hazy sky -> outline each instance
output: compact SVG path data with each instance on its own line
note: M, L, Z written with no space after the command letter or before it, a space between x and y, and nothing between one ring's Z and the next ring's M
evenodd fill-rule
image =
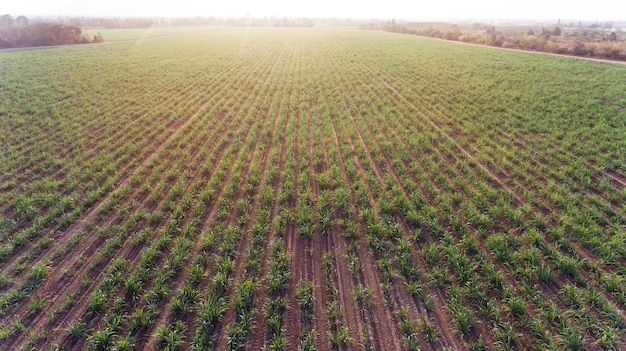
M99 1L79 0L4 0L0 6L0 13L14 15L79 15L112 16L241 16L248 14L254 17L274 16L335 17L398 19L520 19L607 20L622 21L626 20L626 0L593 1L589 0L442 0L293 0L152 0L145 1L125 0L103 0Z

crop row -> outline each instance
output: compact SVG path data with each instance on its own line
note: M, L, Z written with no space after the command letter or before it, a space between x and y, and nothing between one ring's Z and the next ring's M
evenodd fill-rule
M626 172L623 168L623 114L619 94L601 89L625 74L623 68L456 45L390 34L333 29L245 30L212 28L141 41L79 48L57 48L48 57L37 51L3 53L9 63L2 81L13 100L2 102L0 139L7 147L1 176L0 337L3 348L176 349L411 349L619 349L625 345L626 266ZM58 63L65 58L76 60L81 68L67 74ZM93 59L92 72L74 56L79 52ZM573 72L570 78L560 76L562 66ZM22 64L27 60L50 68Z

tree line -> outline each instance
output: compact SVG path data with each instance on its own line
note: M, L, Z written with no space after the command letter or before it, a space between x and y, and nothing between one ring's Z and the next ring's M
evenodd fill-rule
M213 16L205 17L109 17L66 16L60 16L46 20L67 25L81 28L86 30L101 29L148 28L159 27L180 27L203 26L222 26L245 27L311 27L316 25L337 26L359 26L363 24L362 20L346 18L319 18L297 17L280 17L276 16L264 17L254 17L250 16L234 17L217 17Z
M575 27L569 26L565 28L558 25L547 28L522 30L522 26L498 27L476 23L468 25L462 25L438 22L422 23L400 23L393 20L385 22L371 23L361 27L365 29L374 29L441 39L508 48L568 55L600 58L626 61L626 43L624 34L621 30L613 28L602 28L579 25Z
M13 17L7 14L0 17L0 49L12 48L46 46L76 44L82 44L102 41L102 37L98 34L92 38L83 35L81 28L76 26L61 23L51 22L36 22L32 23L24 16L20 16L14 19Z
M264 27L268 26L277 27L311 27L319 21L310 18L294 17L270 17L258 18L245 16L228 18L227 17L197 17L175 18L153 17L67 17L58 18L61 22L86 29L108 29L131 28L172 27L195 26L241 26Z

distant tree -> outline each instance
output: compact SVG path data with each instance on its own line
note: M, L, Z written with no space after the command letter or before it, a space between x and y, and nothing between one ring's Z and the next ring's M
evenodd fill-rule
M88 43L90 40L82 35L82 30L78 27L58 23L38 22L30 24L26 17L21 16L14 20L8 15L0 16L0 48L31 47L41 46L60 45Z
M1 36L0 37L0 49L9 48L13 47L12 46L10 42Z
M585 46L584 40L580 38L576 38L573 43L573 44L570 49L571 53L571 54L581 56L586 54L587 52Z
M82 20L79 18L70 18L68 22L71 25L77 27L82 28L83 26Z
M394 32L398 31L397 30L397 24L395 19L392 19L392 20L385 23L384 28L385 31Z
M617 41L617 34L615 32L611 32L607 37L607 40L613 42Z
M16 25L20 27L25 27L29 25L29 21L27 17L23 16L18 16L15 20L15 25Z
M590 29L586 23L586 27L576 29L576 22L564 24L569 30L563 29L557 20L558 25L551 25L547 27L528 27L519 31L508 30L482 23L454 25L449 23L432 22L428 23L422 23L397 24L396 31L423 36L510 48L574 55L606 58L626 61L626 55L623 44L625 43L621 29L614 26L612 30L598 29ZM389 20L381 23L376 29L382 27L387 31L391 31L395 21ZM559 36L566 37L560 40Z
M93 40L94 43L98 43L103 41L103 38L100 32L99 31L97 35L94 35Z
M12 27L14 23L14 22L13 18L8 14L4 14L6 15L0 16L0 27Z

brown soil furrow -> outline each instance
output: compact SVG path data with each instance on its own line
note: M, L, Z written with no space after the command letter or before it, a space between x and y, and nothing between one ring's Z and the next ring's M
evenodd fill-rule
M329 248L333 248L337 253L335 256L335 266L337 270L337 287L339 292L341 309L345 317L345 321L349 330L357 335L353 338L352 349L357 345L363 345L365 340L361 326L362 322L360 316L356 311L352 299L347 296L348 292L354 291L354 285L350 278L350 274L347 270L346 263L343 258L347 256L346 241L337 231L333 229L332 233L329 237ZM331 123L332 132L339 159L340 166L342 170L343 177L346 184L351 184L347 179L348 177L345 168L345 164L340 151L341 149L335 126Z
M327 285L327 281L322 267L323 263L323 256L331 249L328 245L328 240L320 235L313 236L313 255L312 259L313 271L314 297L315 301L314 314L314 328L318 334L315 345L317 350L324 351L330 351L330 341L327 334L320 331L326 330L329 325L329 320L325 311L325 307L329 301L329 296L323 291ZM320 128L320 141L324 156L324 165L326 169L330 165L328 153L328 145L326 145L326 141L325 128ZM312 116L310 106L307 103L307 112Z
M602 175L606 176L610 178L615 182L619 184L619 189L617 190L623 191L626 187L626 178L623 177L616 174L611 171L607 170L601 170Z
M371 153L366 144L351 113L346 107L347 112L354 127L356 135L365 151L366 154L378 181L382 184L384 184L384 178L376 162L371 158ZM464 349L463 344L458 342L458 339L449 335L449 328L443 326L441 329L446 347L452 347L456 349ZM375 209L378 213L377 205L376 207L377 202L370 188L367 189L370 197L370 201ZM445 313L442 311L438 311L438 319L442 326L447 325L444 321L448 320L440 317ZM410 232L410 231L405 221L400 221L406 234ZM358 163L358 167L361 173L362 180L366 180L363 167ZM390 172L398 185L402 184L394 173ZM419 253L416 251L414 246L412 246L412 253L414 257L419 256ZM403 300L399 300L397 304L401 304ZM352 145L352 139L347 141ZM442 296L441 302L445 301Z
M298 281L305 280L313 283L315 286L314 253L312 255L310 250L314 247L313 241L320 238L319 228L317 225L312 238L307 238L303 236L299 237L298 251L294 252L295 259L294 268L298 273L299 277ZM307 143L308 159L308 169L314 171L316 168L317 161L313 151L318 147L321 141L316 139L313 132L316 127L313 114L311 112L310 107L307 103L307 121L308 139ZM320 193L320 188L313 171L309 180L309 186L313 195L313 199L319 199ZM303 323L304 319L300 309L298 307L297 319L298 317L298 328L292 332L295 338L296 345L297 344L300 334L305 331ZM316 201L314 201L313 208L314 213L319 213L319 209ZM326 168L326 163L321 166ZM304 269L298 269L298 267L304 267ZM314 291L319 289L314 287ZM321 263L321 260L317 262ZM319 304L317 307L320 308Z
M309 240L301 236L299 232L299 227L297 224L289 227L286 240L288 245L288 250L291 254L291 265L290 269L293 274L287 296L287 298L290 308L286 311L285 316L286 325L290 326L285 333L288 345L298 345L304 327L302 314L298 305L298 300L296 295L300 282L304 280L309 280L309 265L310 257L308 257L305 249L309 244ZM296 167L299 171L302 167L300 163L309 165L308 169L312 169L312 148L313 142L311 134L310 112L305 119L301 114L298 115L299 121L298 135L303 134L305 130L307 137L303 139L299 139L298 155L297 155L299 163ZM302 184L298 181L296 185L299 194L301 189L307 186L311 189L314 199L318 198L319 194L319 190L314 187L314 183L311 178L308 184ZM298 204L292 210L297 211ZM305 146L306 150L302 150ZM307 126L305 129L303 125Z
M354 291L354 286L350 278L350 274L346 268L346 264L343 260L346 254L345 244L340 243L340 233L333 229L332 232L328 237L328 241L327 246L335 251L335 256L334 266L336 269L336 277L337 281L335 282L339 295L339 301L345 325L351 333L352 341L348 346L348 349L355 349L363 345L364 337L360 326L361 322L359 316L354 307L350 292Z
M444 310L440 308L441 304L445 304L445 300L442 295L442 291L437 288L441 303L437 303L434 309L436 319L441 326L440 330L442 331L445 346L453 348L457 350L462 350L466 348L458 339L449 333L450 327L449 322L451 319ZM384 184L384 178L377 164L372 158L372 154L364 140L352 115L348 109L348 113L355 129L356 134L361 144L364 148L378 180L382 184ZM385 164L391 175L394 179L396 184L399 185L405 197L410 198L397 175L393 170L388 155L384 155ZM415 308L410 312L415 312L419 311L419 314L412 313L416 321L422 313L427 315L426 310L422 304L418 307L414 299L406 297L397 300L398 305L410 300ZM404 218L397 217L398 223L402 226L404 234L412 232ZM418 247L411 245L411 253L414 258L421 257L421 253L417 250L419 247L419 243L417 243ZM425 262L420 262L417 267L428 267ZM399 295L404 295L405 291L397 289ZM375 137L371 135L373 142L377 144ZM372 197L371 201L376 201Z
M282 109L286 110L285 114L284 129L287 130L292 117L290 111L290 103L292 91L290 91L288 98L280 102L277 114L272 130L271 142L265 155L262 168L264 170L261 183L266 183L267 176L268 162L277 160L270 160L269 155L275 146L280 147L280 151L278 163L278 177L272 183L267 185L273 185L274 193L274 200L271 211L271 218L275 218L279 212L278 193L281 188L282 184L286 160L285 161L287 146L286 140L276 140L276 137ZM247 347L254 350L260 349L267 344L266 340L265 324L259 322L265 314L263 310L263 304L266 300L269 294L266 284L261 284L255 296L255 308L257 319L256 324L251 329L247 338ZM272 254L267 253L262 261L260 270L258 274L261 278L267 276L270 270L270 266ZM272 228L264 243L264 252L273 249L267 248L273 243L277 233Z
M303 276L313 284L314 305L312 326L316 331L315 343L316 349L325 351L329 350L330 342L326 331L328 320L325 311L327 296L324 292L326 281L321 267L324 253L329 250L327 245L328 241L321 237L319 231L316 231L311 239L297 238L295 231L290 233L290 243L300 240L298 245L302 247L299 255L294 254L292 261L292 272L296 272L298 279L292 279L292 286L289 295L294 307L286 313L288 323L302 323L302 317L300 311L295 311L297 304L295 297L299 281ZM324 139L316 140L312 134L315 116L311 110L310 104L306 102L307 124L307 137L306 141L300 139L300 133L304 134L304 129L301 129L301 121L298 125L296 136L296 148L295 159L302 162L303 158L300 156L302 152L301 147L306 143L306 149L308 153L308 159L309 169L314 169L313 149L317 143L324 145ZM319 195L319 184L311 177L309 184L313 193L313 197L317 199ZM292 342L288 345L299 345L300 334L288 330L287 334ZM296 166L296 188L306 186L298 182L301 166ZM302 260L305 260L306 270L304 275L302 269ZM329 158L325 157L323 167L327 167ZM306 93L306 98L310 97L310 86ZM325 146L321 146L326 153ZM304 245L308 247L305 251ZM296 252L294 248L292 253ZM298 330L302 330L301 326Z
M288 345L297 345L299 342L299 334L294 331L296 325L299 331L300 321L298 311L298 306L295 298L295 294L299 280L301 270L301 266L295 266L302 259L295 254L299 246L296 226L290 224L287 227L284 237L285 247L287 251L291 253L291 265L290 269L292 273L286 298L288 301L289 307L285 312L284 320L286 325L290 327L285 330L285 336L288 342Z
M321 258L325 249L318 246L320 252L316 252L314 241L319 241L320 233L316 227L311 238L305 237L294 231L289 233L294 237L290 238L292 257L291 270L295 273L289 295L289 300L292 307L291 311L287 311L287 318L291 326L296 324L297 328L290 328L287 333L289 345L299 345L301 333L306 332L304 318L298 304L296 293L301 280L314 283L313 293L315 298L314 316L320 316L325 307L321 303L323 294L321 290L324 285L320 285L322 281L316 279L315 267L321 264ZM321 141L316 139L313 132L315 128L314 116L308 103L305 111L306 117L304 122L300 121L300 127L302 123L306 123L306 129L300 128L298 135L306 136L303 140L299 139L299 145L297 158L302 162L306 163L311 171L308 184L297 184L299 189L305 188L311 191L313 200L312 211L318 213L316 202L320 194L320 188L315 178L316 162L314 151ZM318 318L324 320L325 314ZM318 334L322 339L327 336ZM305 95L309 98L309 90ZM306 153L306 158L300 156ZM319 256L319 262L314 258ZM318 323L317 319L312 323ZM317 337L317 343L321 342ZM302 168L301 164L298 169Z
M371 337L378 348L395 349L400 349L400 338L392 316L388 308L384 308L383 304L373 304L370 310L365 314L371 317L366 319L362 316L365 323L369 326ZM384 300L380 279L371 255L359 249L359 256L362 263L362 276L365 286L373 292L373 301L380 301ZM365 180L364 169L355 153L353 157L363 181ZM335 128L334 121L331 121L334 135L336 139L337 147L339 147L339 142ZM375 207L375 203L371 189L368 189L371 204ZM360 238L360 242L367 242L361 229ZM351 140L347 139L349 145L354 153L354 146ZM344 178L346 182L349 182L347 175L344 170ZM340 161L345 169L345 164L340 154ZM376 318L376 323L371 323L371 318Z
M312 248L313 252L313 257L309 258L313 266L313 280L314 288L313 292L315 301L314 312L314 318L313 325L318 334L316 341L316 349L322 351L329 351L329 342L327 334L322 332L328 327L328 318L324 310L328 301L328 297L323 290L326 285L323 269L322 270L323 255L330 249L325 245L329 242L320 236L315 236L313 239L313 244Z
M297 309L294 296L297 289L301 267L296 265L296 260L299 259L295 254L297 246L297 232L296 225L288 223L283 239L287 252L291 253L291 257L290 270L293 274L290 280L286 295L290 307L285 311L284 316L285 325L291 325L298 324L299 320L297 314ZM295 170L294 171L294 191L296 192L290 202L286 207L291 211L295 211L296 207L296 201L300 185L299 183L300 163L303 160L302 155L300 134L302 129L302 119L299 111L296 118L294 149ZM285 330L286 339L288 340L288 345L296 345L299 343L298 339L299 335L293 333L291 327Z

